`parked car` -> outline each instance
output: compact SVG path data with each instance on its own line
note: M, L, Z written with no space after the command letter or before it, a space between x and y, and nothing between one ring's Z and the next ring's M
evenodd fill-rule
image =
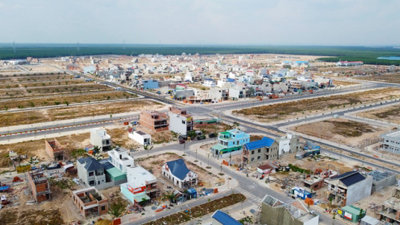
M182 140L186 141L188 139L187 136L188 135L181 135L177 138L180 140Z
M199 135L198 137L197 135L197 140L202 140L206 139L206 136L204 135Z
M217 137L217 133L211 133L207 136L209 136L209 138L213 138Z

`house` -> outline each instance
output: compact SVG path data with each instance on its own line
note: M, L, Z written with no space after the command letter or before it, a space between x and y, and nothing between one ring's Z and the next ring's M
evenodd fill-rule
M261 165L257 167L257 172L261 174L267 174L274 173L276 171L277 167L277 166L267 163L268 164Z
M208 91L208 95L211 100L211 101L215 102L219 102L223 101L228 100L229 96L229 91L228 89L214 88L216 87L212 88Z
M258 163L267 160L275 160L279 158L278 149L278 143L274 141L275 140L267 137L263 137L261 140L253 141L245 144L243 148L242 157L242 163L243 165L252 164Z
M95 146L99 147L101 151L105 151L111 149L111 143L112 145L110 134L109 136L104 128L95 128L97 129L92 129L90 132L90 143L94 146Z
M86 188L78 190L72 192L72 196L73 202L80 212L84 217L97 216L103 215L108 213L108 199L103 196L95 187L88 187L90 188Z
M82 158L78 159L77 164L77 170L79 179L87 186L93 186L99 189L104 189L112 186L114 185L110 182L106 182L106 177L104 165L99 162L95 159L91 157L84 157L86 158Z
M155 111L145 111L140 114L140 116L139 123L141 127L152 132L157 132L164 131L169 129L168 118L167 114Z
M174 132L181 135L187 135L188 132L193 130L193 125L194 125L193 121L193 117L184 110L174 107L170 107L169 110L168 114L169 118L169 122L170 126L169 129Z
M301 144L298 136L288 133L287 135L279 138L277 140L279 147L279 156L284 155L282 154L293 153L299 151L301 148Z
M210 87L215 87L216 85L216 84L215 80L211 79L205 79L203 83L203 86Z
M287 204L271 196L266 195L262 201L261 205L260 220L260 224L277 225L318 225L320 216L307 209L301 201L297 200L291 203L292 204Z
M351 171L342 174L334 176L328 179L325 179L325 183L327 184L328 188L329 195L328 199L332 199L334 204L343 206L350 205L362 199L371 195L372 187L372 176L365 176L361 174L357 171Z
M45 176L43 172L28 172L27 175L27 179L29 188L33 196L34 200L38 203L51 199L52 195L50 188L50 184L48 180Z
M363 61L340 61L335 64L338 66L354 66L363 65Z
M165 163L162 168L162 172L163 176L164 176L173 182L173 184L183 189L189 188L193 186L197 185L198 179L198 175L192 171L189 170L186 165L183 159L176 159L178 160L170 161Z
M249 143L250 139L250 135L240 130L236 129L231 129L233 130L228 130L224 132L220 132L218 135L218 144L217 144L213 146L212 145L211 152L214 157L222 157L222 158L234 155L242 154L243 145Z
M233 218L228 214L224 212L220 211L222 210L218 210L214 212L212 216L212 225L240 225L243 224L239 222Z
M122 172L125 173L127 172L127 168L132 167L134 167L134 159L129 155L128 151L121 148L116 148L106 153L109 155L109 160L111 164Z
M155 198L160 195L160 191L157 185L157 180L155 176L148 171L143 168L144 167L136 166L138 167L128 168L127 173L127 183L120 184L121 193L132 203L141 203Z
M380 220L390 224L400 224L400 188L398 185L394 190L392 196L384 202L382 206L381 207L381 211L377 214L379 214L379 218Z
M158 81L154 80L142 80L140 87L144 89L144 90L153 89L157 89L159 88L159 84Z
M367 215L363 217L360 222L360 225L384 225L384 223L370 216Z
M356 207L352 205L347 205L349 206L345 206L338 210L337 211L338 215L346 220L348 220L352 222L357 223L365 216L366 212L360 208Z
M381 150L397 154L400 154L400 130L398 131L392 132L381 135Z
M144 146L153 144L152 143L151 140L151 135L148 134L142 131L133 131L128 133L128 137L140 144Z
M56 161L60 161L64 160L64 149L59 142L55 139L54 139L51 141L45 140L45 148L46 152L50 157L51 159Z

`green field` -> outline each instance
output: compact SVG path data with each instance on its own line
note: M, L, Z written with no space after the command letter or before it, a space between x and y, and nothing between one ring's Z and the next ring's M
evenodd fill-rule
M155 54L172 55L185 53L190 54L217 54L259 54L263 53L286 54L325 56L333 56L329 58L320 58L320 60L325 61L335 62L339 60L355 61L360 60L367 64L375 64L400 65L400 61L390 60L378 60L377 57L384 56L400 56L400 49L391 47L377 47L337 46L245 46L223 45L209 45L205 46L191 45L133 45L107 44L16 44L13 48L13 44L0 44L0 59L22 59L30 56L39 58L46 57L69 56L94 55L103 55L107 54L124 55Z

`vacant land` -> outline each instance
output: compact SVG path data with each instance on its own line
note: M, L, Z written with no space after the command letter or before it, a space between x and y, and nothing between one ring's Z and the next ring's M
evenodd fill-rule
M377 120L383 120L388 121L394 123L400 124L400 105L396 105L394 106L386 107L368 111L361 112L356 115L359 116Z
M0 127L43 122L61 120L72 119L82 117L105 115L138 111L147 110L154 110L162 106L159 102L145 101L123 101L125 102L108 103L98 104L94 104L83 106L68 106L60 108L52 109L46 109L34 111L25 112L9 113L0 113Z
M375 81L379 81L393 83L400 83L400 73L391 73L387 74L379 75L366 76L362 77L358 77L358 79L368 80Z
M304 114L316 113L320 113L325 111L338 109L354 105L375 102L382 100L400 97L400 88L385 88L383 89L377 89L341 95L337 95L326 97L322 97L311 99L307 99L282 103L268 105L233 111L234 114L243 115L263 122L267 122L304 116Z
M384 129L379 127L375 127L367 124L349 120L343 119L329 119L323 121L315 122L302 125L292 128L294 131L316 137L339 143L355 147L359 147L365 145L365 143L370 144L373 140L378 141L379 136L390 129Z
M333 84L336 86L348 86L357 84L359 83L349 81L337 80L333 80Z
M174 153L165 153L160 155L150 156L145 158L141 158L136 160L141 166L150 171L158 178L162 177L161 173L161 169L165 162L174 160L182 158L182 157ZM189 161L185 160L185 162L188 168L196 173L199 177L199 183L202 183L204 187L210 188L215 187L217 183L223 182L223 179L222 179L203 168Z
M10 165L10 161L8 157L8 152L13 151L20 155L27 155L27 160L31 157L36 157L40 160L50 160L49 157L45 151L45 143L43 138L39 140L29 141L12 144L8 144L0 145L0 167L7 167ZM89 137L90 137L89 133L84 133L82 134L61 136L56 138L65 149L69 152L76 149L80 149L84 147L89 144Z
M14 108L23 108L39 106L59 105L62 104L68 105L71 103L78 103L96 101L118 99L129 98L137 96L125 92L117 91L109 91L111 92L89 93L75 94L62 96L44 97L44 96L36 98L23 99L19 100L15 99L4 101L1 102L1 109L6 110Z

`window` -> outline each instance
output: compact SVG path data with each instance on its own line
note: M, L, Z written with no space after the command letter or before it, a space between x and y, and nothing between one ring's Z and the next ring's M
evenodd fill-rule
M251 154L254 154L254 150L253 151L252 149Z
M257 159L259 160L261 157L262 156L258 156Z
M100 181L98 181L98 185L100 185Z
M94 174L94 172L89 172L89 176L93 176Z
M251 158L251 161L254 161L254 158Z
M95 181L89 181L89 185L92 186L96 185L95 184Z
M258 153L262 152L261 151L261 149L258 149Z
M105 210L105 206L101 206L101 210L104 211Z

